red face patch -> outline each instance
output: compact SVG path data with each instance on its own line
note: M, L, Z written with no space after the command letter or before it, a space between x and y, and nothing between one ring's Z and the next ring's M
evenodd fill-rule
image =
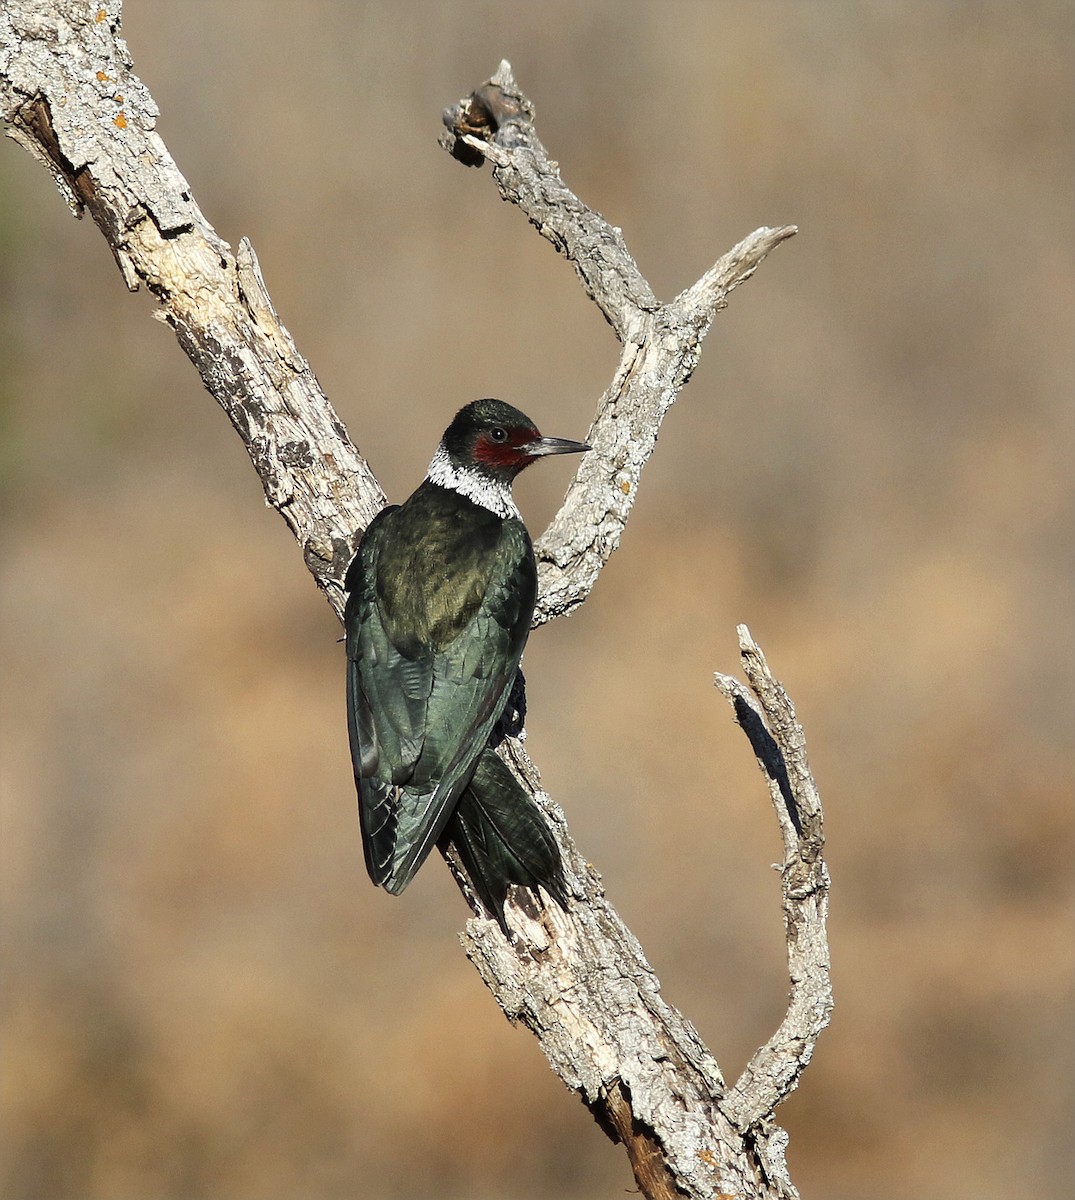
M495 470L499 470L524 467L532 461L531 457L522 451L521 447L528 445L541 436L534 427L516 427L483 431L476 439L473 452L476 460Z

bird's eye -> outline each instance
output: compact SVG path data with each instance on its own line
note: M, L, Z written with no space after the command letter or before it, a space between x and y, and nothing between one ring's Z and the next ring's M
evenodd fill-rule
M495 427L489 431L489 436L492 441L496 443L504 443L507 439L507 433L505 429L499 427Z

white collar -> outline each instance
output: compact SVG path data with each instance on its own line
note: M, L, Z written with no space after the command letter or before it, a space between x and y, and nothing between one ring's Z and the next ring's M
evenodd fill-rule
M434 484L455 491L504 519L521 519L521 515L511 495L510 485L495 479L477 469L455 466L442 442L428 468L427 479Z

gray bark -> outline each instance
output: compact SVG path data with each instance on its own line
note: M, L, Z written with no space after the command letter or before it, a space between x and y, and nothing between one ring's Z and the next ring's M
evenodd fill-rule
M794 710L743 626L739 630L748 687L725 675L717 679L766 774L784 843L783 892L792 994L782 1025L731 1088L689 1022L666 1001L640 946L605 899L599 875L574 848L560 810L541 792L537 771L517 740L505 743L504 754L548 814L563 851L571 902L569 912L535 906L525 892L508 902L509 940L483 912L456 866L457 879L477 915L467 923L463 946L505 1013L533 1030L554 1070L626 1148L640 1188L647 1197L795 1197L784 1159L786 1134L773 1123L774 1108L794 1088L832 1009L825 924L828 888L821 811ZM147 286L160 301L159 311L242 437L270 501L294 531L308 568L339 615L344 605L343 576L361 532L384 503L383 493L276 314L248 241L234 254L207 223L155 129L157 106L135 74L119 29L119 0L93 7L69 0L8 0L0 14L0 110L9 134L49 168L76 216L88 211L108 241L129 289ZM758 229L672 302L659 303L628 252L622 235L567 190L534 132L531 107L503 63L492 80L445 113L445 147L472 166L488 159L498 188L570 262L624 347L621 362L597 410L589 437L595 452L585 457L559 513L537 545L541 572L538 624L581 605L619 541L662 419L697 362L701 341L727 297L794 228Z
M443 145L458 158L474 166L487 158L502 198L519 207L531 222L575 268L587 294L596 303L623 346L620 364L599 404L587 439L595 451L585 456L558 513L535 546L542 584L535 625L571 611L585 600L605 562L617 548L636 495L640 474L654 449L661 422L696 365L704 336L732 290L751 276L771 249L796 233L795 227L760 228L739 243L688 289L666 304L658 301L627 250L622 233L584 205L563 183L557 165L549 159L532 126L532 106L517 88L506 61L487 84L445 111Z

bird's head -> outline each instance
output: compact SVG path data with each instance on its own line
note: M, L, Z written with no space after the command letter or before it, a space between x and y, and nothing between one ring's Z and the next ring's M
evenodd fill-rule
M525 468L539 458L553 455L584 452L591 449L586 443L542 436L532 420L513 406L496 399L480 399L469 404L459 411L443 436L441 448L456 471L476 472L507 485Z

